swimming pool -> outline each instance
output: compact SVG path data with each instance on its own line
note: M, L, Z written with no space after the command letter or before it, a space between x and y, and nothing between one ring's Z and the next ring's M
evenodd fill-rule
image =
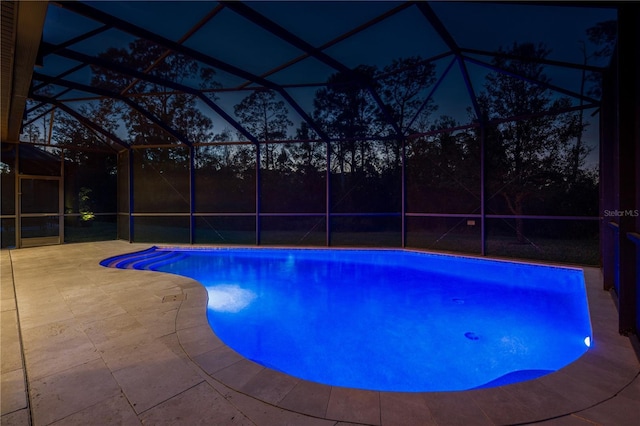
M107 259L100 264L112 267L155 270L187 276L201 282L208 291L208 321L215 333L230 347L245 357L265 366L300 378L330 385L381 391L453 391L495 386L531 379L557 370L576 360L589 349L592 334L583 275L580 269L545 266L397 250L229 248L153 248L143 252Z

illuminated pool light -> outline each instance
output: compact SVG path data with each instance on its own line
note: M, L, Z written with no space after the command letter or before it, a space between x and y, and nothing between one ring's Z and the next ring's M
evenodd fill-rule
M582 270L397 250L307 249L162 249L154 248L131 258L121 257L104 260L102 265L130 269L148 269L188 276L200 282L208 292L207 318L212 329L223 342L247 359L295 377L329 385L370 390L407 392L452 391L500 386L533 379L557 370L575 361L590 348L592 332Z
M207 288L208 294L208 309L218 312L236 313L247 307L256 297L255 293L249 290L244 289L237 285L222 284Z

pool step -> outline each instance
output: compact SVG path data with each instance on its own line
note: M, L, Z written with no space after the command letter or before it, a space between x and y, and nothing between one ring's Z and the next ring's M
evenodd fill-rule
M127 254L106 259L100 263L102 266L121 269L152 270L156 267L179 260L187 256L184 253L171 251L162 251L155 247L150 248L150 249L139 252Z
M100 265L107 267L116 268L125 268L132 260L139 259L150 256L155 256L157 252L156 246L151 248L143 251L116 256L106 259L100 262Z
M138 262L134 263L132 266L133 269L144 270L154 270L158 267L164 265L175 262L187 257L185 253L179 252L168 251L170 252L164 252L164 255L151 258L147 258L143 259Z

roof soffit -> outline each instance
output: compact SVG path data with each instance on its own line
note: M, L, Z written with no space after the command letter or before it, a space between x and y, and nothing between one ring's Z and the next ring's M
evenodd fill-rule
M47 9L48 1L2 1L2 75L1 134L2 141L18 142L19 138L23 116L33 71L36 61L44 24Z

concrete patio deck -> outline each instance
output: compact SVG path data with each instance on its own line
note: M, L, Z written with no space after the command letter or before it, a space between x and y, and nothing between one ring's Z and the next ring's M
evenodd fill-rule
M219 340L208 326L206 315L206 292L200 284L187 278L154 272L103 268L97 262L110 256L146 249L149 245L112 241L1 251L1 425L197 425L406 425L505 425L526 424L591 426L595 425L636 426L640 417L640 365L630 339L617 334L617 312L610 293L603 291L599 269L584 268L595 341L593 347L577 361L555 373L530 381L490 389L439 393L407 393L373 392L326 386L301 380L263 367L239 356Z

